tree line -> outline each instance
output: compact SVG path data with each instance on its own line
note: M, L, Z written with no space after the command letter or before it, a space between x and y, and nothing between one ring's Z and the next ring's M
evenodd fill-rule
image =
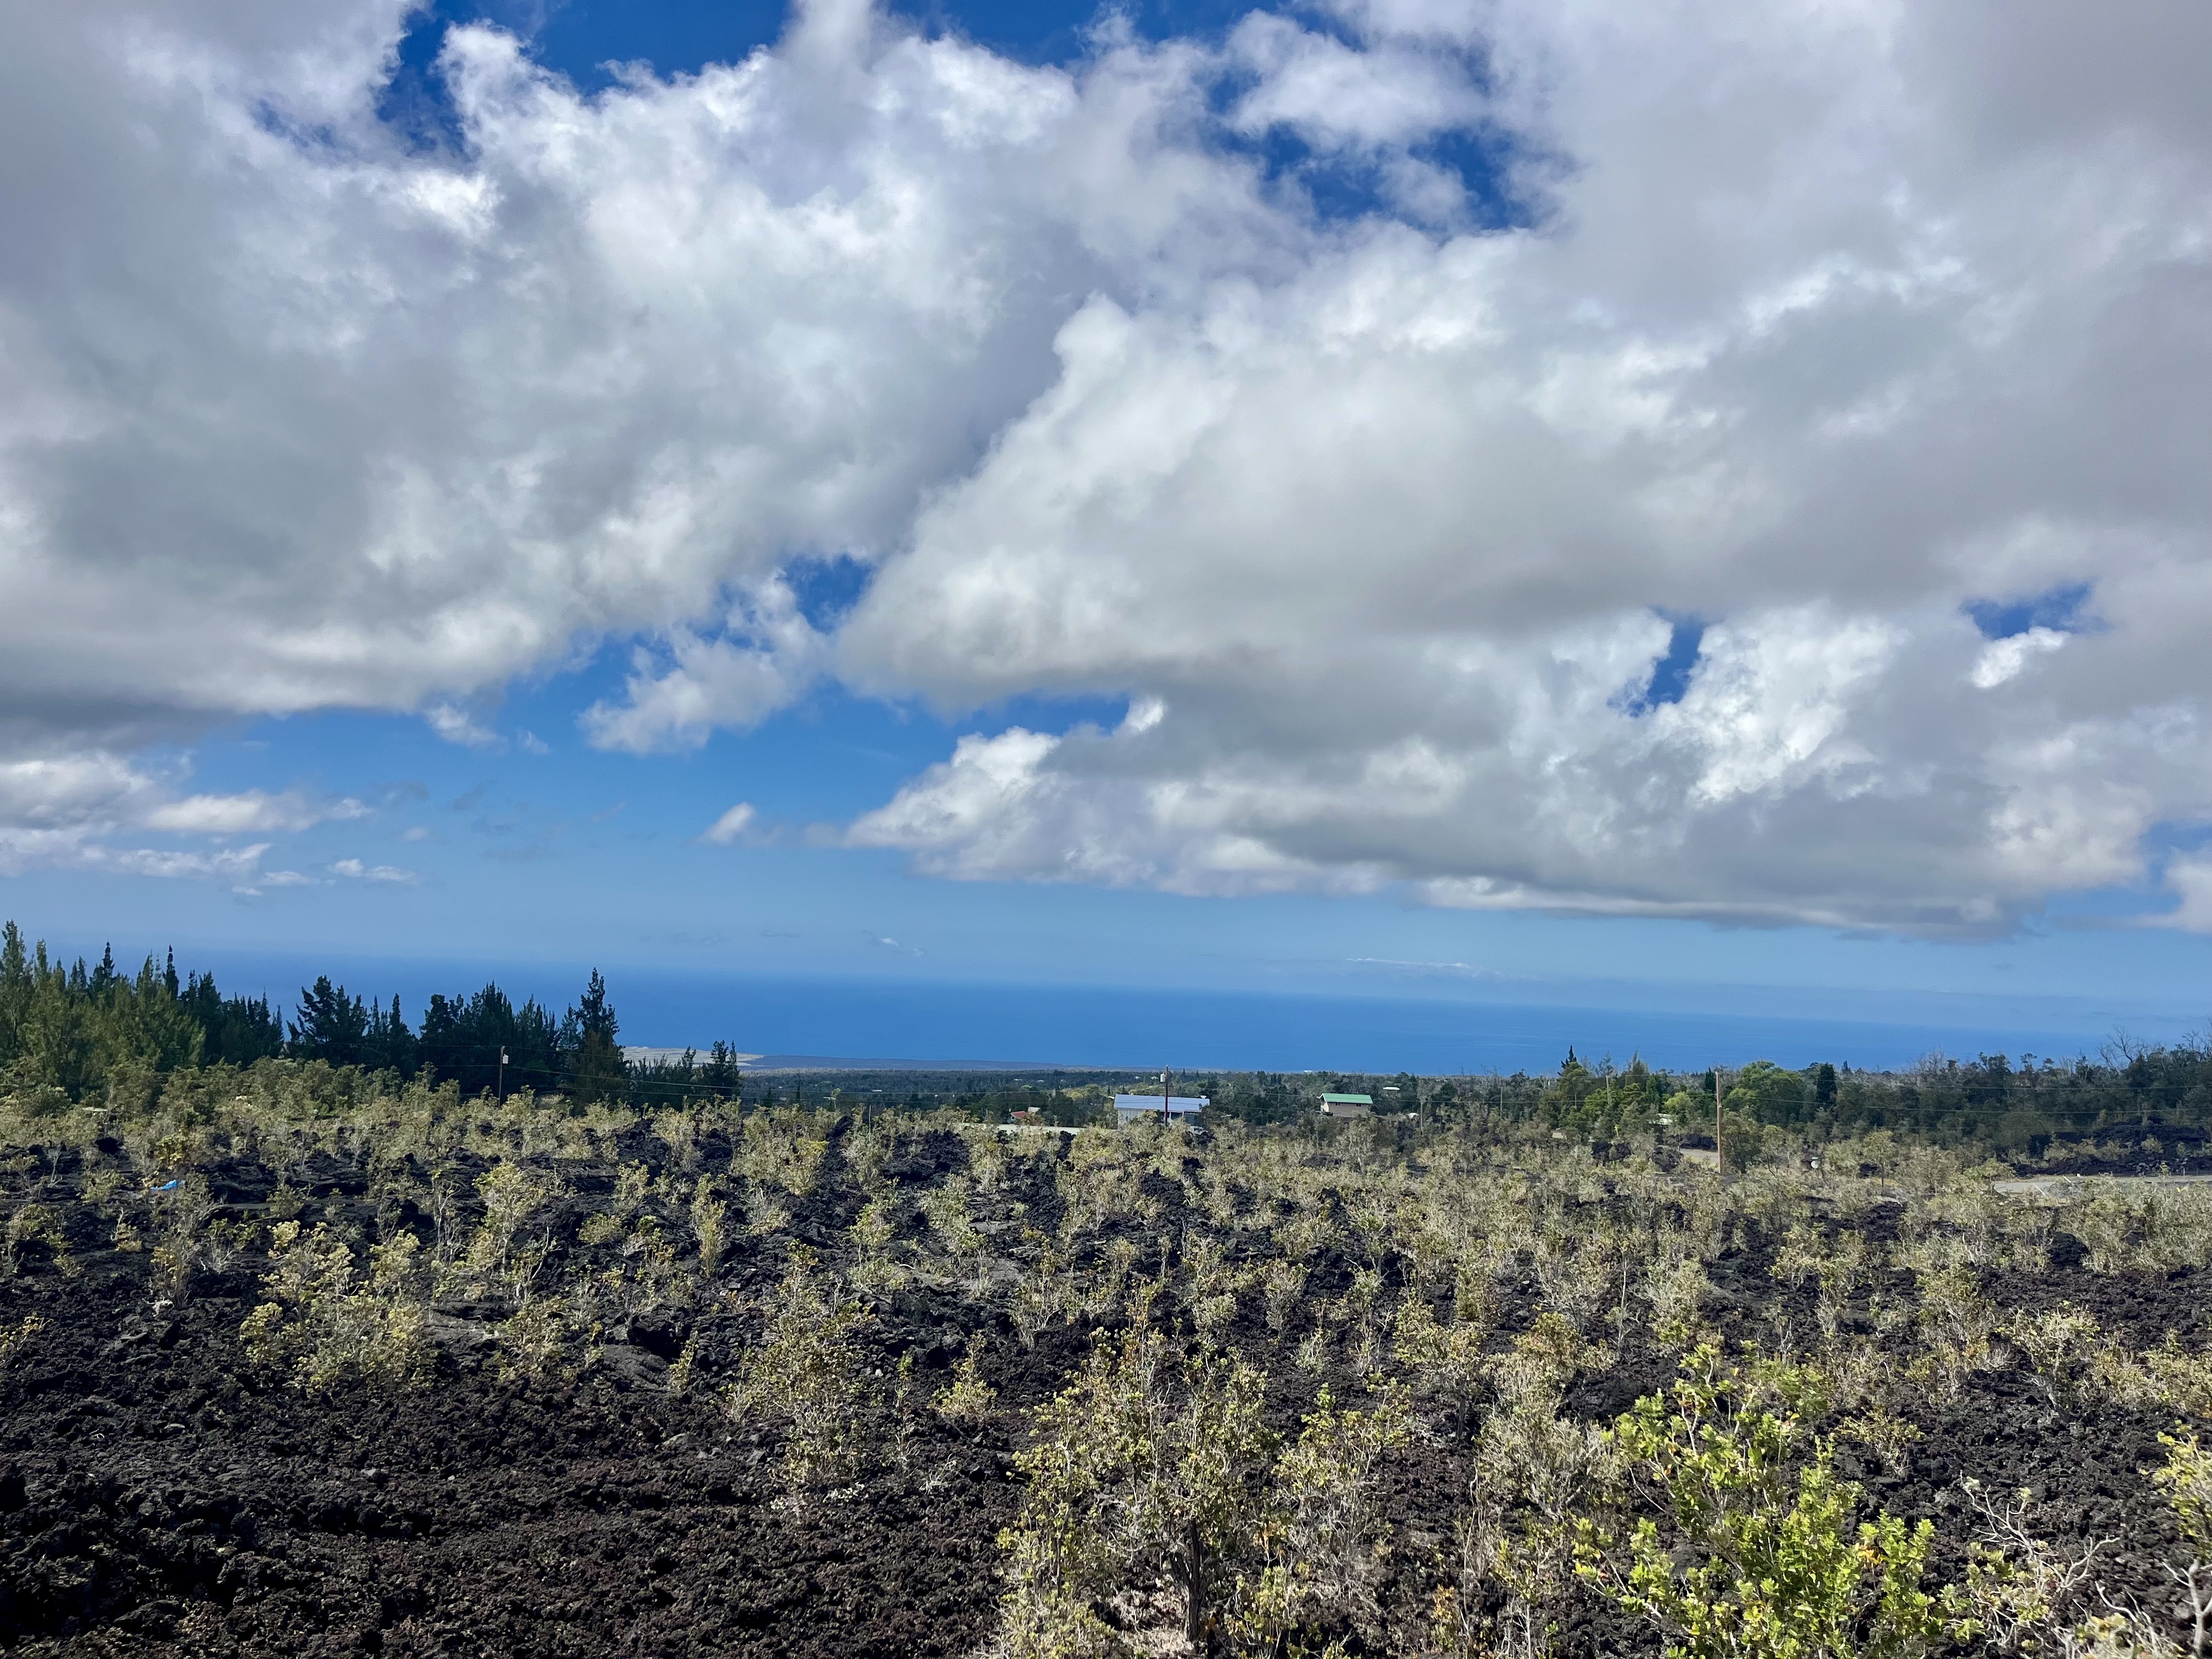
M1442 1130L1486 1123L1539 1125L1575 1139L1615 1143L1652 1133L1693 1146L1780 1138L1811 1142L1886 1129L1942 1143L2035 1157L2083 1139L2131 1146L2153 1160L2212 1150L2212 1038L2195 1037L2168 1046L2115 1039L2095 1057L1929 1056L1911 1069L1879 1073L1822 1061L1792 1069L1765 1059L1722 1073L1717 1127L1714 1074L1588 1060L1571 1049L1555 1073L1442 1077L1251 1072L1179 1074L1177 1088L1211 1096L1209 1116L1259 1126L1310 1120L1322 1091L1365 1093L1399 1125ZM322 975L286 1010L265 996L224 995L210 972L179 973L173 952L125 973L107 949L96 964L60 963L9 922L0 929L0 1095L47 1091L78 1101L121 1076L285 1058L457 1083L464 1094L522 1089L652 1108L740 1095L742 1078L731 1045L650 1066L624 1063L617 1015L597 969L577 1000L558 1013L531 998L518 1004L494 982L472 994L434 994L413 1025L398 999L367 1000ZM787 1080L781 1092L793 1105L955 1110L999 1121L1018 1112L1063 1126L1111 1120L1107 1099L1121 1073L1097 1072L1028 1079L901 1074Z
M626 1064L618 1043L619 1020L600 973L594 969L580 997L559 1014L531 998L519 1005L494 982L472 994L432 994L417 1025L410 1025L397 995L387 1002L366 999L320 975L287 1012L264 996L224 995L210 972L179 973L173 951L160 963L149 955L134 973L118 969L111 947L91 966L81 957L64 967L41 942L30 948L12 921L0 929L0 1094L56 1091L74 1100L103 1089L112 1076L288 1059L458 1083L463 1093L527 1089L584 1100L627 1099L639 1104L675 1103L708 1094L735 1097L741 1081L732 1048L718 1042L708 1056L635 1067Z
M1985 1054L1964 1060L1934 1054L1908 1069L1880 1073L1822 1060L1793 1069L1764 1059L1721 1072L1717 1125L1714 1072L1668 1072L1633 1058L1626 1067L1587 1060L1571 1049L1555 1073L1419 1078L1414 1075L1192 1073L1188 1086L1213 1098L1209 1115L1259 1125L1310 1119L1322 1091L1370 1094L1378 1113L1432 1130L1488 1122L1538 1125L1576 1140L1623 1141L1652 1134L1710 1148L1716 1132L1734 1145L1790 1139L1810 1144L1885 1129L1943 1144L2040 1158L2063 1144L2089 1139L2130 1146L2148 1159L2205 1155L2212 1139L2212 1039L2196 1036L2170 1046L2115 1039L2097 1055L2064 1059Z

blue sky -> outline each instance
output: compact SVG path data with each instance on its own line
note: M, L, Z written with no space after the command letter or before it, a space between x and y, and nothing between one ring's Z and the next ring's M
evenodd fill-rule
M1370 3L866 9L819 0L799 27L776 5L349 0L316 17L239 13L197 43L231 124L167 68L102 69L40 131L53 164L8 186L19 235L0 293L36 343L1 442L0 907L68 952L165 947L278 993L311 960L406 993L489 973L552 993L591 964L632 976L631 1036L866 1052L1108 1055L1197 992L1231 1036L1192 1060L1320 1064L1333 1022L1368 1065L1396 1041L1441 1064L1463 1007L1504 1059L1518 1041L1735 1045L1828 1043L1887 1060L1916 1043L2178 1036L2212 1008L2212 738L2197 641L2212 610L2212 507L2180 432L2209 411L2158 306L2202 261L2087 188L2054 208L2021 184L2055 155L2094 178L2119 130L2168 156L2179 225L2212 150L2158 31L2041 23L1999 67L1968 24L1918 19L1911 39L1778 18L1743 36L1719 7L1586 27L1543 7ZM9 25L24 76L89 75L70 20ZM786 1013L768 1030L696 1029L741 981ZM1130 991L1086 1048L1054 987ZM105 143L128 121L155 123L182 173ZM2059 71L2094 58L2134 89L2106 105ZM866 981L843 1025L791 1012ZM760 75L677 82L764 48ZM2119 250L2052 277L2054 246ZM1800 87L1796 111L1747 95L1761 78Z
M1070 1042L1080 1018L1048 997L1057 1045L1025 1044L1027 1015L970 1018L950 1048L933 1039L950 1006L933 987L1182 987L1232 998L1211 1007L1233 1036L1221 1052L1188 1030L1174 998L1099 1012L1124 1048L1151 1022L1172 1030L1190 1063L1323 1065L1333 1048L1307 1028L1316 1010L1346 1032L1345 1065L1396 1066L1395 1030L1439 1071L1464 1062L1519 1066L1561 1042L1665 1052L1651 1017L1688 1016L1679 1064L1707 1041L1758 1046L1762 1017L1777 1022L1768 1045L1853 1052L1859 1063L1897 1062L1920 1051L1919 1027L2022 1049L2048 1033L2057 1053L2121 1032L2165 1039L2201 1028L2208 946L2197 934L2109 924L2126 896L2085 902L1996 942L1929 941L1803 927L1727 927L1700 921L1445 910L1387 896L1190 896L1074 884L943 881L914 874L899 853L808 844L810 827L842 825L951 750L961 733L1099 718L1091 708L1023 707L959 722L828 689L750 732L719 733L694 755L641 757L596 750L576 732L577 716L618 682L620 665L604 661L518 689L487 722L501 740L479 748L441 742L415 718L337 713L252 721L191 749L195 785L214 789L284 787L373 803L374 817L321 825L296 838L291 861L312 872L348 859L409 871L412 882L344 881L245 895L186 883L53 872L15 881L16 915L43 936L90 953L112 939L126 955L173 943L236 982L282 995L315 963L421 997L487 975L556 998L592 963L632 984L628 1033L640 1042L734 1041L783 1051L1110 1062L1117 1051ZM874 994L857 1010L745 1029L755 977L795 982L794 1008L837 1004L837 981L879 981L915 988L913 1002ZM1472 1062L1414 1009L1365 1015L1350 999L1534 1009L1525 1019L1485 1018ZM738 799L756 804L763 845L702 846L700 834ZM1273 1016L1237 993L1334 999ZM1825 1021L1866 1023L1864 1033L1823 1029Z

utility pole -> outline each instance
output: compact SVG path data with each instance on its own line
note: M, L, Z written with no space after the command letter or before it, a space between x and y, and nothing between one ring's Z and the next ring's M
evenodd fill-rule
M1723 1069L1717 1065L1714 1069L1714 1093L1716 1116L1715 1134L1717 1170L1725 1174L1725 1153L1723 1135Z
M1162 1075L1163 1094L1163 1127L1171 1127L1170 1092L1171 1070L1164 1070Z
M497 1097L503 1105L504 1099L504 1071L508 1060L508 1053L505 1046L501 1045L499 1054L498 1069Z

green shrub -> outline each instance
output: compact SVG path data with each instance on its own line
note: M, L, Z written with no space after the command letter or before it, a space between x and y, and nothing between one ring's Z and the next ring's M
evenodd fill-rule
M2095 1319L2065 1303L2037 1315L2018 1315L2004 1327L2004 1334L2030 1361L2039 1386L2053 1405L2078 1403L2090 1390L2094 1355L2105 1346L2105 1335Z
M2188 1559L2181 1564L2168 1564L2167 1571L2181 1590L2191 1630L2191 1654L2199 1659L2212 1649L2212 1452L2201 1445L2196 1433L2186 1430L2177 1435L2160 1435L2160 1443L2168 1449L2167 1461L2149 1477L2171 1508Z
M34 1246L43 1249L58 1266L67 1259L67 1240L60 1224L60 1217L51 1206L28 1202L15 1210L0 1232L0 1276L14 1276L21 1271L27 1261L27 1249Z
M832 1486L857 1471L862 1447L858 1431L866 1400L859 1335L872 1316L831 1279L817 1273L813 1252L797 1246L775 1297L760 1344L744 1354L738 1378L725 1397L728 1411L735 1419L767 1427L783 1439L778 1468L788 1497L795 1501L806 1488Z
M981 1376L981 1355L985 1338L980 1332L971 1337L962 1361L955 1369L952 1382L937 1395L933 1406L939 1415L949 1423L963 1426L975 1426L988 1420L994 1413L997 1393Z
M1313 1411L1304 1417L1298 1439L1283 1452L1270 1474L1253 1535L1261 1553L1256 1573L1239 1576L1225 1626L1253 1652L1285 1652L1291 1637L1316 1618L1346 1622L1371 1635L1379 1622L1378 1588L1387 1560L1377 1542L1382 1528L1376 1475L1382 1458L1407 1443L1412 1430L1412 1413L1402 1390L1387 1388L1367 1411L1340 1409L1325 1386Z
M699 1271L702 1277L710 1280L716 1273L727 1243L727 1202L715 1196L710 1181L702 1175L696 1182L690 1205L691 1225L697 1246Z
M1274 1443L1260 1418L1263 1378L1243 1362L1205 1348L1178 1361L1160 1334L1140 1324L1111 1340L1102 1338L1077 1380L1036 1413L1036 1438L1015 1461L1029 1484L1020 1518L1000 1535L1012 1585L1005 1599L1003 1638L1012 1659L1126 1652L1127 1644L1097 1611L1107 1598L1125 1589L1143 1589L1162 1563L1182 1595L1185 1639L1198 1649L1237 1607L1233 1560L1259 1529Z
M3 1371L17 1353L23 1350L38 1334L46 1328L45 1320L38 1315L26 1315L12 1328L0 1328L0 1371Z
M351 1248L322 1224L304 1237L298 1221L286 1221L271 1229L270 1269L263 1282L267 1297L242 1323L240 1334L251 1361L259 1368L285 1372L296 1387L316 1392L348 1379L404 1389L428 1382L434 1358L424 1337L426 1305L420 1293L416 1259L420 1242L405 1233L371 1250L371 1272L364 1283Z
M1578 1571L1625 1608L1644 1614L1670 1638L1668 1652L1689 1659L1907 1659L1971 1632L1966 1620L1921 1587L1934 1530L1881 1512L1862 1520L1863 1490L1832 1473L1830 1445L1805 1429L1804 1415L1821 1409L1822 1379L1808 1369L1766 1361L1732 1366L1709 1344L1692 1354L1668 1395L1643 1398L1609 1431L1632 1475L1628 1490L1641 1492L1659 1512L1636 1519L1624 1540L1585 1518L1579 1525Z

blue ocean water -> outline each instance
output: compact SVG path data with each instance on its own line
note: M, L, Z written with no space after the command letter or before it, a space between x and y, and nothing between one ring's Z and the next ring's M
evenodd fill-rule
M1875 1070L1906 1066L1936 1049L1951 1054L2096 1052L2106 1034L2038 1032L1514 1004L1094 988L973 985L798 984L767 982L744 987L738 1003L720 1003L710 992L678 1019L683 1030L738 1014L736 1028L751 1033L741 1047L777 1054L1014 1060L1073 1066L1413 1073L1426 1075L1554 1071L1570 1048L1593 1060L1607 1054L1624 1066L1633 1054L1667 1069L1740 1065L1759 1057L1797 1067L1822 1059ZM690 998L674 985L655 1006L672 1014Z
M1682 1069L1767 1059L1794 1067L1824 1060L1874 1070L1908 1066L1929 1054L2096 1054L2112 1028L1970 1020L1922 1024L1745 1013L1717 989L1712 1007L1682 1010L1359 995L1309 995L1180 988L778 977L615 967L607 975L625 1043L702 1047L720 1038L743 1051L777 1056L1122 1068L1406 1071L1428 1074L1554 1070L1571 1045L1582 1055ZM574 1000L585 972L565 965L365 959L337 961L206 952L225 990L265 991L285 1004L315 971L330 971L356 994L386 1000L397 993L412 1021L432 991L466 993L492 977L518 1000L531 994L557 1009ZM2183 1031L2139 1020L2130 1029L2139 1038L2171 1041Z

